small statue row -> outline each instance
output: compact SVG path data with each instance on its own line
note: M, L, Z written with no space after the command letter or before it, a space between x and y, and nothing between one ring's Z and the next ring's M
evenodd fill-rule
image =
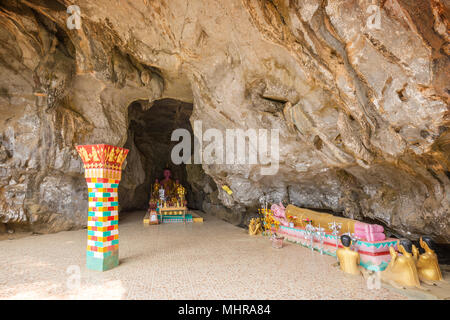
M398 250L403 255L399 255L391 245L390 250L391 259L386 269L380 273L382 280L395 286L408 287L420 287L420 281L427 282L441 281L443 278L438 262L437 255L433 249L434 247L432 239L426 235L420 238L420 245L425 251L422 255L417 248L409 239L400 239L398 242ZM341 235L341 241L344 248L337 249L337 257L342 271L351 274L360 275L359 265L360 261L359 253L351 249L351 238L347 235Z

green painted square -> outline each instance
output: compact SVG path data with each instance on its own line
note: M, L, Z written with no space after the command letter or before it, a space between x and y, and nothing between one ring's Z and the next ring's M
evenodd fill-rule
M87 260L86 265L88 269L98 271L106 271L118 266L119 262L118 252L110 256L103 258L98 258L90 256L87 256Z

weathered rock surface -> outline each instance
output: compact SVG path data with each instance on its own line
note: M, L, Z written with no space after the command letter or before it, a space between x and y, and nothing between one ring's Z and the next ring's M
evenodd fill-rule
M123 0L112 5L110 0L28 1L21 3L10 0L0 6L0 222L25 226L42 233L83 227L86 223L87 197L81 162L74 148L77 144L106 143L133 147L122 186L130 192L123 197L123 206L134 207L147 200L141 195L150 178L140 173L148 169L146 155L129 133L129 108L136 100L143 103L168 98L194 104L190 122L201 120L204 128L280 129L280 163L277 176L261 176L260 165L187 165L186 178L198 199L192 200L235 224L244 224L264 193L273 201L283 200L297 205L331 210L353 218L371 219L384 224L399 234L412 238L429 233L441 242L450 242L449 119L449 63L448 2L441 0L395 0L373 1L341 0L231 0L227 1L145 0ZM81 29L67 29L68 5L78 5L81 12ZM227 184L234 192L230 195L221 189Z

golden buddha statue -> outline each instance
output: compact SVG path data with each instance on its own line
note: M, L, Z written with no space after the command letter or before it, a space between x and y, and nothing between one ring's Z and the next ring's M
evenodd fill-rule
M260 218L254 219L256 218L252 218L250 221L249 225L249 229L248 231L249 235L257 235L261 233L262 232L262 228Z
M150 198L149 203L149 207L150 209L154 209L157 207L157 203L159 199L159 193L160 185L158 179L156 179L154 183L151 187Z
M384 228L380 225L364 223L356 220L337 216L327 213L319 212L303 208L300 208L293 205L288 205L285 210L285 217L290 217L299 221L303 221L306 219L310 220L312 225L315 227L323 227L325 232L332 233L331 226L338 224L340 227L340 233L349 233L354 234L363 240L368 240L372 242L377 241L384 240L386 237L384 233ZM304 224L302 227L306 227Z
M184 206L185 204L185 198L186 190L179 182L179 180L176 180L175 189L175 191L179 198L181 206Z
M402 254L400 257L392 246L389 248L391 257L389 264L385 270L381 272L381 279L395 286L408 287L420 287L420 283L416 265L416 260L412 253L418 249L407 239L402 239L398 241L398 249Z
M152 196L153 198L158 199L159 197L159 190L161 186L158 179L155 179L155 181L153 185Z
M431 237L425 236L420 238L420 246L426 251L419 256L417 248L416 251L417 260L416 264L418 275L420 280L427 282L428 281L439 281L443 280L441 271L438 262L437 256L433 249L434 246Z
M346 235L341 235L341 242L344 248L338 249L336 253L338 258L340 267L343 272L355 275L360 275L359 262L360 264L360 256L358 252L354 251L350 248L351 240L350 236Z

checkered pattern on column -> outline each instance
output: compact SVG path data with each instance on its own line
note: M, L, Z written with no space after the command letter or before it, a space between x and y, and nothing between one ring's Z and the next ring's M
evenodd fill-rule
M119 180L108 179L104 178L87 178L89 197L88 230L87 256L101 259L105 259L112 256L118 256L119 239L118 238L118 188Z
M88 269L103 271L111 269L119 264L119 249L118 216L119 209L118 196L118 188L121 176L121 165L129 150L106 145L95 145L93 146L78 146L77 148L82 158L85 165L85 175L88 186L89 198L88 225L87 256L87 265ZM95 153L95 157L91 154ZM79 150L82 148L86 150Z

